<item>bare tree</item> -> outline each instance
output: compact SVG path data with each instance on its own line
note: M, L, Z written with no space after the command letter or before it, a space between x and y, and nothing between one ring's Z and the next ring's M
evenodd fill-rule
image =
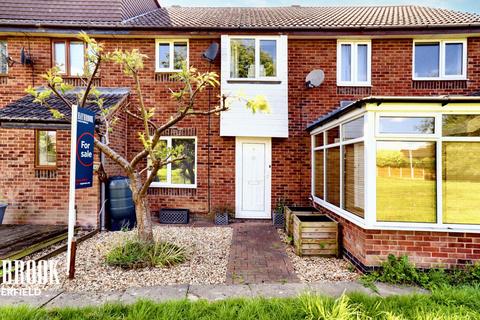
M185 118L195 116L207 116L228 110L227 97L219 97L218 102L215 106L203 111L195 107L198 95L209 87L216 87L219 83L217 74L213 72L199 72L193 67L188 68L184 65L182 69L175 77L182 85L179 90L171 90L171 98L176 102L176 112L167 120L163 122L156 119L155 107L146 105L142 90L141 81L139 75L143 68L145 56L136 49L128 51L118 49L109 53L104 53L103 46L82 32L78 37L87 44L88 49L84 72L84 87L76 93L76 104L80 107L92 102L98 105L100 111L97 116L100 120L101 125L100 134L104 139L94 138L95 147L122 168L129 180L136 211L137 225L139 238L143 241L153 241L153 234L147 192L151 184L157 176L158 171L166 165L186 159L186 153L183 146L171 147L166 147L159 142L162 135L166 130L176 125ZM97 75L100 66L105 61L112 62L121 66L124 74L132 78L136 95L136 103L125 107L119 106L106 108L100 92L94 85L93 81ZM138 134L141 150L130 159L116 151L110 143L109 134L114 130L118 117L122 112L142 123L142 129ZM71 108L74 102L70 101L65 95L74 88L64 82L57 67L53 67L43 76L47 83L47 90L40 90L29 87L26 91L35 97L35 101L49 107L54 117L59 118L68 118L60 111L49 105L47 99L52 95L56 96L67 106ZM256 111L269 112L269 105L261 95L249 100L245 99L246 107L255 113Z

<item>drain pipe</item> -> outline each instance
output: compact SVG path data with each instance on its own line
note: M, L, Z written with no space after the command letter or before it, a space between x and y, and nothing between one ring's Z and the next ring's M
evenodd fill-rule
M105 221L106 217L105 211L106 197L106 187L104 179L101 179L100 194L100 201L102 205L101 207L100 216L100 231L105 231L106 229L106 225ZM100 161L103 168L105 168L105 156L103 152L100 152ZM105 138L103 135L101 138L102 143L105 143Z

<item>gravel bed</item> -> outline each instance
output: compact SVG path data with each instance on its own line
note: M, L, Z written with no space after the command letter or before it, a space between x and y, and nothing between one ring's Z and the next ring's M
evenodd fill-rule
M232 229L227 227L188 227L154 226L154 237L159 240L172 242L187 249L187 262L168 268L148 268L132 270L125 270L121 268L108 266L105 262L105 256L114 245L119 243L126 237L132 236L137 231L121 232L106 232L100 233L85 241L78 244L77 251L75 280L68 280L66 276L66 253L62 253L51 260L58 260L58 268L60 284L56 285L34 286L43 290L56 290L61 289L72 292L87 292L120 291L135 287L144 287L160 285L187 284L221 284L226 282L226 272L232 237Z
M348 261L342 259L319 257L300 257L295 254L294 247L291 245L287 245L286 252L292 263L297 276L302 282L307 283L322 281L352 281L357 279L359 275ZM283 242L287 242L287 234L282 230L278 228L278 232Z

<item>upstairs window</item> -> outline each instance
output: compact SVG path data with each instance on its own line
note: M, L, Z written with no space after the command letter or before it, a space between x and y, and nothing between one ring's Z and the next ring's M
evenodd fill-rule
M188 66L188 61L189 49L187 40L156 40L156 72L176 72L181 71L182 67L184 63Z
M414 43L413 80L434 80L443 79L447 80L452 79L466 79L466 65L467 59L466 40L454 41L425 41L415 41Z
M369 86L371 83L371 41L339 41L337 48L337 85L342 86Z
M60 41L54 41L52 50L53 56L52 58L54 66L59 67L61 73L70 76L84 76L84 71L86 59L85 54L86 47L83 41L78 41L62 40Z
M230 77L236 79L274 78L277 77L277 40L269 38L234 38L230 39Z
M36 167L45 168L55 168L57 163L56 137L56 131L38 130L36 132L36 147L35 152L36 156L35 165Z
M0 75L6 75L8 71L8 59L7 42L2 40L0 40Z

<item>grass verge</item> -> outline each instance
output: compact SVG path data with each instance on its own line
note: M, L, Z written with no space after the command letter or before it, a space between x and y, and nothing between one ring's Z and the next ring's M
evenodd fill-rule
M237 319L241 320L258 319L292 320L299 319L313 320L320 319L381 319L389 320L418 319L436 319L440 320L453 319L480 319L480 287L463 287L434 290L431 295L392 296L385 298L357 293L348 295L335 299L327 297L305 294L297 298L283 299L266 299L262 298L244 299L231 299L214 302L200 301L192 302L184 300L161 303L155 303L147 301L140 301L132 305L109 305L79 309L67 308L48 310L23 307L0 307L0 320L26 320L31 319L40 320L73 320L94 319L111 320L115 319L138 320L213 319L217 320L230 319Z

